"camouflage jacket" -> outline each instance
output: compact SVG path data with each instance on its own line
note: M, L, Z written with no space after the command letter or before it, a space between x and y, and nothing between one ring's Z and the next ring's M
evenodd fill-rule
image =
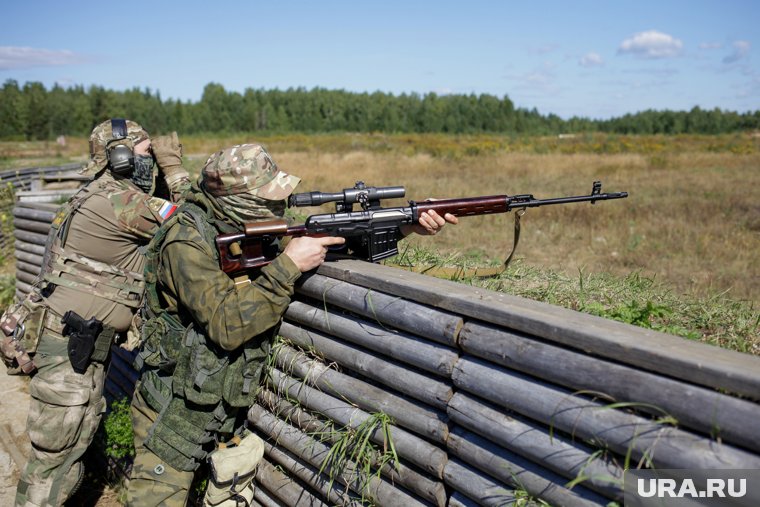
M176 209L176 205L168 201L145 194L128 180L115 178L106 171L81 190L59 213L53 225L56 237L51 239L42 275L47 283L55 285L55 289L46 299L47 305L60 315L71 309L87 318L94 317L120 331L127 330L142 296L141 292L128 296L137 300L131 302L113 291L113 287L105 287L110 283L125 288L122 292L131 293L142 290L142 275L145 259L140 248L148 243L160 226Z
M164 310L173 315L185 326L195 322L208 338L224 350L231 351L276 326L287 309L294 291L294 284L301 273L289 257L282 255L276 258L274 262L262 269L260 274L249 284L235 284L220 268L215 247L206 240L191 217L183 214L170 225L161 246L160 262L157 268L157 290Z

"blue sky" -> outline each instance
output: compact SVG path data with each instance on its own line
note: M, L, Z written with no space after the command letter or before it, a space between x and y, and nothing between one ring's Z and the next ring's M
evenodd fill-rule
M567 117L607 118L648 109L688 110L695 106L744 112L760 110L760 1L739 0L531 1L331 1L155 1L110 2L10 0L3 3L0 37L0 80L39 81L46 85L99 85L119 91L135 87L159 90L162 97L198 101L207 82L221 83L226 89L241 92L248 88L320 87L361 92L420 93L485 93L510 97L516 106Z

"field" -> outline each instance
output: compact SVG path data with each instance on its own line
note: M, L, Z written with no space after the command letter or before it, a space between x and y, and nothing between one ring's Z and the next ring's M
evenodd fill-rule
M528 210L522 220L522 232L515 265L523 270L542 269L573 281L608 273L622 279L646 279L664 285L672 294L706 302L722 300L742 301L749 312L749 335L756 334L757 323L751 324L760 300L760 197L756 189L760 187L760 138L750 135L703 137L628 137L586 136L579 138L513 138L501 136L390 136L349 134L316 136L237 136L183 139L188 168L198 172L207 154L230 144L258 140L266 145L281 168L302 177L301 191L317 190L334 192L353 185L358 179L375 186L404 185L407 199L444 198L483 195L533 193L537 199L590 193L593 180L603 181L603 191L628 191L628 199L589 204L576 204ZM435 238L415 238L410 243L435 253L435 263L488 265L503 261L512 246L512 215L464 218L458 227L451 227ZM69 139L65 147L52 143L0 143L0 166L4 168L82 160L87 147L85 139ZM749 336L754 345L737 347L757 353L758 341ZM525 284L548 285L545 277ZM386 205L400 205L405 201L397 200Z

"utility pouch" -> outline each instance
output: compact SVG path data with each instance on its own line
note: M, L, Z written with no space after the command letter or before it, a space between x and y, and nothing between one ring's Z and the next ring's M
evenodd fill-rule
M8 374L29 374L35 370L31 356L36 350L45 324L45 320L48 310L39 293L33 290L23 301L10 305L0 319L0 350L2 358L8 369Z
M93 355L97 339L103 330L103 326L102 322L94 318L85 320L74 311L69 310L64 315L61 321L64 326L62 335L69 338L67 347L69 360L73 369L76 373L83 374L89 365Z
M253 492L249 487L253 480L258 463L262 460L264 453L264 442L255 434L248 432L242 437L236 435L230 443L220 444L218 449L211 453L208 458L210 473L210 478L204 501L204 506L218 506L237 505L238 501L244 500L250 502L246 495Z

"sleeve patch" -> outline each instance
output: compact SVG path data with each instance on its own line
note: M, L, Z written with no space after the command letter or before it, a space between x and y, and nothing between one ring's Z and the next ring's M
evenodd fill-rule
M158 212L164 221L171 216L177 209L177 205L167 201L161 205Z

